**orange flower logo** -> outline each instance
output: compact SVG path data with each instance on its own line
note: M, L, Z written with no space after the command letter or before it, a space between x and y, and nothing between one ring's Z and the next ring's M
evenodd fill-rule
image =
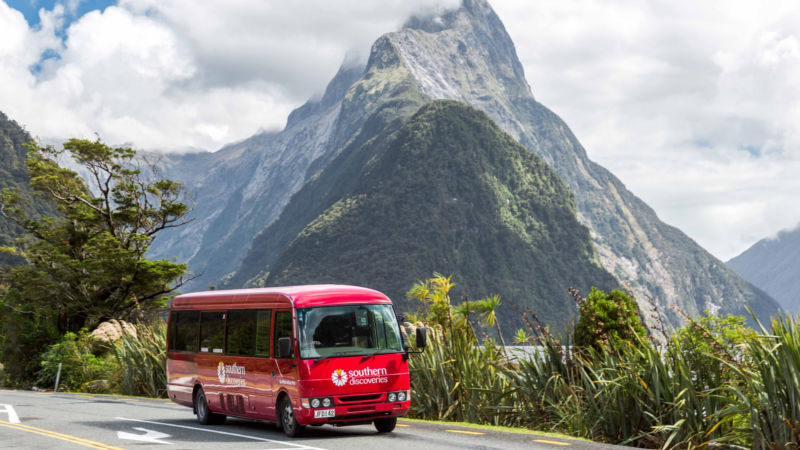
M225 383L226 375L225 367L222 361L220 361L218 365L218 371L217 369L218 374L218 378L220 382L220 383L224 384Z
M335 385L340 387L345 385L348 379L347 373L346 373L341 369L337 369L332 372L331 379Z

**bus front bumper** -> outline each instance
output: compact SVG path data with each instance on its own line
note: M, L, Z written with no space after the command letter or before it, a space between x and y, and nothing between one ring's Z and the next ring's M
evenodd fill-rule
M296 419L299 424L304 425L326 424L341 425L353 425L371 422L376 419L405 416L408 412L410 408L410 401L388 403L386 402L374 403L355 405L339 405L332 408L305 408L301 407L295 410ZM329 415L333 414L333 417L319 417L322 415ZM328 411L333 410L335 411L332 413Z

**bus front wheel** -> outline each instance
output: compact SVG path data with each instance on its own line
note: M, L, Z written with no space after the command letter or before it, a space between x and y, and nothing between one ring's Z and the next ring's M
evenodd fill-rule
M197 419L200 423L205 425L214 424L223 424L226 419L225 415L214 413L210 411L203 389L199 388L195 394L195 408Z
M291 402L288 396L285 396L281 402L280 411L280 424L287 436L292 437L300 436L304 430L304 426L297 423Z
M396 428L397 420L396 416L391 418L387 418L377 419L373 422L375 427L379 433L386 433L391 432Z

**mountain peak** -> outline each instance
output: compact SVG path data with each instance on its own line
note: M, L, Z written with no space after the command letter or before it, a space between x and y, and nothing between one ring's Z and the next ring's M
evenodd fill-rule
M423 93L432 99L450 99L473 105L487 112L508 132L515 138L519 138L522 129L513 116L509 102L534 100L531 89L527 82L513 43L500 19L485 0L464 0L458 8L417 15L410 18L403 29L385 35L376 42L369 62L399 59L398 63L405 66L419 85ZM390 58L374 54L382 49L395 54Z
M414 14L407 20L403 27L407 29L415 29L433 33L455 28L468 22L482 21L484 22L495 21L499 22L499 20L488 2L484 0L462 0L460 7L431 12L427 12L420 14Z

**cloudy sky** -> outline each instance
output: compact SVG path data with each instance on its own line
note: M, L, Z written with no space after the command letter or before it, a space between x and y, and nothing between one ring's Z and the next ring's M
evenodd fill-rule
M797 2L692 1L576 0L490 0L514 41L535 97L566 120L594 160L610 169L667 222L677 226L722 260L735 256L761 238L800 223L800 6ZM344 58L364 56L378 35L399 28L410 12L446 7L454 0L313 0L295 1L235 0L220 2L197 0L0 0L0 109L42 140L56 142L72 136L101 136L105 142L166 151L213 150L264 129L282 129L289 111L321 92Z

